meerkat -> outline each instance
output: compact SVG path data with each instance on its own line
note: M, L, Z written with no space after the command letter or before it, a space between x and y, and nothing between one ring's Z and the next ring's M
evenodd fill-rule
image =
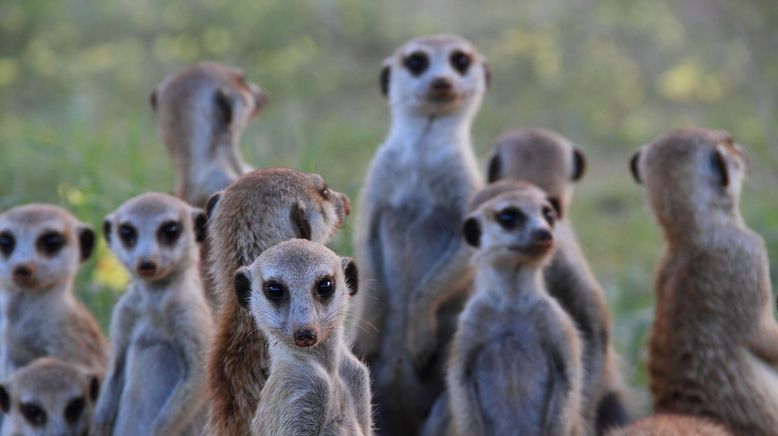
M677 436L681 435L686 436L733 436L728 430L719 424L709 420L690 416L665 414L642 419L627 427L616 429L607 433L607 436Z
M212 316L203 293L199 269L199 242L204 239L206 220L204 212L171 195L159 193L144 193L127 201L104 219L104 236L111 249L132 276L132 280L113 311L111 325L112 350L108 373L97 403L94 420L94 433L98 435L172 435L201 434L206 408L205 375L204 362L212 328Z
M739 200L746 169L746 156L742 147L734 142L727 131L686 128L672 131L643 146L632 156L631 165L634 178L644 186L649 206L663 231L666 245L657 273L655 314L649 341L648 373L655 412L684 414L711 418L724 424L736 434L751 435L775 435L778 429L778 326L772 314L771 291L767 253L763 239L745 225L739 210Z
M224 302L217 318L216 334L207 364L209 397L211 409L206 429L208 434L231 436L248 434L249 430L269 368L266 339L257 329L248 310L240 305L235 295L233 276L239 267L251 264L263 251L278 243L289 239L300 238L323 244L340 229L351 209L348 196L330 189L321 176L288 169L259 169L245 174L221 193L214 195L208 204L208 236L211 248L210 266L216 287Z
M573 194L573 184L581 179L585 172L586 161L584 153L573 146L568 139L554 132L543 129L521 129L506 133L498 138L488 161L488 181L492 182L503 179L527 181L543 189L560 212L556 222L555 231L556 249L551 261L544 271L544 275L548 291L571 316L581 334L583 359L585 373L583 389L584 406L582 412L585 420L593 423L599 435L611 427L625 425L630 419L628 395L621 376L618 355L609 343L611 323L604 292L591 270L579 244L568 216Z
M101 375L89 372L82 367L51 357L41 357L13 373L9 380L0 386L0 409L5 415L0 432L1 436L26 435L24 436L49 435L78 436L87 434L94 405L98 395Z
M212 62L204 62L187 68L168 77L154 88L150 96L150 104L157 118L159 134L165 144L173 162L178 178L176 195L197 207L204 207L208 198L251 169L244 161L239 150L239 142L246 125L259 114L268 102L267 94L256 85L246 79L244 72L240 69Z
M469 268L470 249L460 240L459 225L465 214L468 199L483 185L471 145L470 128L489 81L488 65L470 42L456 35L444 34L414 38L402 45L384 64L381 74L381 87L390 104L392 121L388 136L375 155L365 180L354 247L367 290L358 295L349 329L354 337L357 354L367 358L373 372L378 412L378 427L390 434L417 432L432 403L444 385L441 368L443 351L455 328L456 318L469 294L472 272Z
M443 434L475 436L505 434L538 435L578 435L587 434L581 414L583 373L580 339L572 319L548 293L543 280L543 269L550 262L555 246L555 225L557 213L544 192L535 186L523 182L503 181L487 187L476 196L462 227L463 239L477 250L472 259L475 269L475 292L460 315L458 327L452 341L446 376L446 398L450 420Z
M258 328L269 341L270 374L262 391L252 426L252 433L258 435L372 435L370 383L368 369L351 352L343 337L344 323L350 298L358 292L357 268L352 258L342 258L320 244L300 239L291 239L267 249L250 266L240 268L235 275L234 286L238 302L249 310Z
M75 277L80 264L90 258L95 244L94 232L90 226L80 222L64 208L46 204L30 204L10 209L0 215L0 282L2 330L0 340L0 381L5 380L16 370L41 357L50 356L59 358L69 363L79 364L102 375L107 361L107 343L92 315L76 297L73 290Z

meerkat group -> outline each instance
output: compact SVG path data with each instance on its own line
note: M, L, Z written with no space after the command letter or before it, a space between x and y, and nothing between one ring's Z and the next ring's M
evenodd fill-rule
M238 69L206 61L170 76L152 90L150 102L178 178L175 194L143 193L127 201L103 220L104 240L132 278L112 313L109 343L73 291L78 265L89 259L96 243L94 230L60 207L42 204L23 205L0 213L0 435L286 435L655 435L778 435L778 324L773 316L767 253L762 238L746 227L738 208L747 160L744 149L724 131L688 128L672 131L639 148L629 164L668 242L656 278L656 309L648 349L650 390L656 415L633 423L632 401L610 339L611 323L605 296L580 247L570 219L573 186L585 176L586 155L567 138L544 129L513 130L498 137L482 174L471 145L470 128L491 80L487 62L469 41L450 33L413 38L404 44L381 66L380 87L391 108L391 128L369 167L361 195L354 242L356 258L342 257L324 246L343 226L352 209L349 197L330 188L321 176L283 168L251 169L238 148L243 128L266 107L267 95Z

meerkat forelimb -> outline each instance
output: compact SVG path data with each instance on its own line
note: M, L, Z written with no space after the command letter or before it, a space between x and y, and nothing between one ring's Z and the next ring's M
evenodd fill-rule
M14 372L9 379L0 385L0 409L5 415L0 432L1 436L12 436L16 435L35 436L60 435L65 436L80 436L88 433L90 421L99 390L101 374L94 373L80 366L51 357L42 357Z
M104 372L107 359L107 343L96 322L84 305L78 301L73 290L75 277L80 264L90 258L96 241L91 226L80 222L66 210L56 206L44 204L29 204L10 209L0 215L0 315L2 330L0 340L0 380L6 380L13 372L40 357L50 356L91 369L100 374Z
M523 180L538 186L546 192L560 211L555 230L556 249L551 261L544 271L548 291L571 316L581 334L585 372L583 394L584 402L583 415L585 420L593 423L599 435L609 427L625 425L630 419L630 403L628 392L622 379L617 353L609 343L611 323L604 292L591 270L579 244L569 216L573 195L573 185L585 175L586 161L585 155L566 138L555 132L543 129L531 128L509 131L498 138L488 161L488 181L506 180Z
M726 131L695 128L685 128L672 131L643 146L634 154L630 164L634 177L644 186L648 204L663 231L666 244L657 272L655 314L649 341L648 371L655 412L685 414L710 418L723 423L736 434L775 435L778 427L778 324L773 316L769 264L764 239L745 225L739 209L739 199L747 164L746 153Z
M94 432L99 435L170 435L201 434L206 403L204 363L212 329L212 315L204 296L199 271L199 244L205 237L206 216L204 212L171 195L159 193L144 193L125 202L104 220L104 235L112 250L132 276L132 280L114 310L111 325L112 352L108 375L101 391L94 419Z
M288 169L260 169L245 174L221 193L215 194L209 202L208 236L211 249L210 264L217 292L225 300L217 318L216 334L208 361L208 388L212 406L206 433L227 436L248 433L269 369L266 338L256 327L249 311L240 305L235 296L233 277L238 268L250 264L264 251L274 245L289 239L298 238L324 243L340 229L350 211L350 202L346 195L330 189L321 176Z
M368 369L351 352L343 336L343 327L350 298L358 292L357 267L352 259L340 257L322 245L301 239L293 239L274 246L262 253L250 266L239 269L235 275L235 289L237 300L249 310L256 324L269 341L270 375L263 389L252 426L252 433L256 435L372 435L370 383Z

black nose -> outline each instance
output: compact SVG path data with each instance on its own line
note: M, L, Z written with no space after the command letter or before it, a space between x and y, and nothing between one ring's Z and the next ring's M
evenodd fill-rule
M452 89L452 85L450 81L448 79L442 78L438 78L434 80L433 80L431 84L431 88L436 91L448 91Z
M152 274L156 272L157 267L156 263L149 261L143 261L141 262L140 262L137 268L139 273L143 275L147 275Z
M532 237L534 243L544 244L549 244L553 241L553 236L551 232L545 229L540 229L533 232Z
M294 341L296 345L303 347L309 347L315 345L317 342L317 333L313 330L298 330L294 332Z
M13 274L14 278L21 279L29 279L33 275L33 271L31 267L27 265L18 265L13 270Z

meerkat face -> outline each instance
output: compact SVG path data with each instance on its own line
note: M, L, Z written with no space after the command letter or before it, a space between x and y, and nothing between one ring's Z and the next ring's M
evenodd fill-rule
M327 248L319 244L299 239L293 239L279 244L263 252L252 265L239 269L235 275L235 288L238 300L244 307L249 307L257 326L264 332L290 347L297 348L313 347L323 342L341 327L347 311L348 299L358 291L356 264L351 258L341 258Z
M91 255L95 243L94 233L90 226L79 222L67 211L56 206L41 204L31 204L11 209L0 215L0 281L5 288L17 291L37 291L50 288L72 277L76 272L80 263L88 259Z
M662 222L670 226L682 214L698 212L706 213L716 210L730 211L738 205L739 196L747 164L747 157L744 149L733 141L729 133L725 131L693 128L686 128L673 131L640 148L632 157L630 164L634 179L645 186L650 203Z
M553 132L542 129L523 129L507 133L498 138L488 164L488 182L494 182L501 179L523 180L538 186L548 194L551 201L558 203L555 207L559 212L560 219L566 213L572 194L572 184L583 177L586 163L584 154L573 146L567 139Z
M445 115L466 107L477 106L488 85L489 77L488 68L483 58L468 41L455 35L443 34L415 38L400 47L393 56L385 61L381 76L382 92L389 97L392 107L403 108L416 115Z
M478 249L477 256L488 258L490 262L500 264L537 264L545 262L550 256L554 246L554 226L557 214L544 192L538 188L527 183L509 182L505 181L488 186L477 196L463 226L463 235L468 244Z
M0 407L5 415L2 430L2 435L22 435L29 436L66 435L79 436L87 434L92 413L99 390L98 376L86 374L82 369L53 358L41 358L14 373L6 384L0 386Z
M144 193L125 202L117 211L104 219L104 235L112 250L127 269L142 280L155 281L166 278L173 272L189 266L194 260L197 252L196 245L205 238L206 217L202 210L190 206L178 198L163 193Z

